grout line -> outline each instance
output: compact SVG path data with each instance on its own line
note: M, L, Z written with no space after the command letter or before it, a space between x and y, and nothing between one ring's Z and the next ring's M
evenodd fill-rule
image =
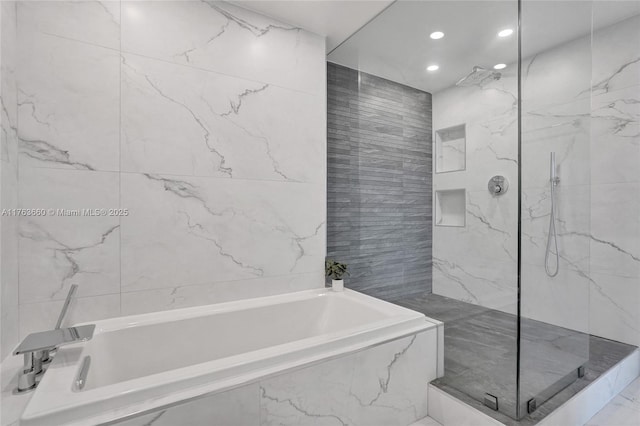
M229 182L236 181L266 182L270 182L288 184L315 185L323 185L324 181L298 181L271 179L245 178L232 178L221 176L199 175L188 175L148 171L95 170L91 170L72 168L50 167L40 167L28 166L29 169L34 169L55 170L71 172L100 173L128 174L133 175L157 175L163 177L172 177L188 179L194 178L199 179L224 180Z
M121 55L130 55L167 64L219 75L239 80L248 81L263 84L265 84L285 90L321 98L322 94L295 88L260 80L255 80L247 77L231 74L216 70L175 62L165 59L151 56L122 49L122 21L120 24L120 48L110 47L70 37L41 31L36 31L40 34L86 45L108 50L119 53Z
M122 69L123 65L122 46L122 1L119 1L119 83L119 130L118 135L119 139L118 150L119 148L118 157L119 161L118 168L118 174L119 192L118 196L119 200L119 208L122 208L122 126ZM118 216L119 226L118 234L119 238L118 245L118 257L119 279L119 308L118 315L122 315L122 234L122 222L123 216Z
M205 286L213 286L222 284L257 281L267 279L286 278L308 276L314 276L323 273L322 269L317 271L301 272L293 273L250 278L203 282L201 283L166 286L153 288L125 290L121 293L135 293L151 291L158 291L179 288Z
M16 122L15 126L16 148L16 195L17 207L21 208L20 183L20 132L20 116L18 103L19 99L18 95L19 91L19 81L16 76L18 75L19 69L17 54L14 53L13 57L14 63L15 92L16 106ZM16 243L15 247L17 251L16 280L17 278L17 317L18 315L17 332L18 338L21 339L21 295L20 275L21 270L20 255L20 228L23 217L18 217L15 222L16 232ZM18 14L19 13L18 2L14 2L15 12L15 43L18 44L18 27L19 23Z

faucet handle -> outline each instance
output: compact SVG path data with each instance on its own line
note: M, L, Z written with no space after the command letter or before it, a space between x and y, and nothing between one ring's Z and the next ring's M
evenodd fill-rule
M17 387L14 392L16 394L22 393L31 390L35 388L37 384L37 372L30 370L22 370L18 376L18 382Z
M16 349L13 355L18 355L38 351L42 351L51 350L67 344L75 343L90 340L93 336L95 328L94 324L51 330L29 334Z

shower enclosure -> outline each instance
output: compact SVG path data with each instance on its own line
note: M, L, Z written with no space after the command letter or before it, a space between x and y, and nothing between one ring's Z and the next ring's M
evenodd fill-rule
M601 161L612 163L615 156L638 155L637 111L632 109L640 87L640 9L638 1L397 1L328 55L330 76L338 70L355 92L373 78L419 90L430 99L429 127L433 130L429 136L412 135L429 150L405 151L417 159L429 154L433 176L423 184L433 204L421 213L433 217L430 282L424 284L422 294L395 292L392 299L445 322L445 376L434 384L455 396L470 399L512 419L542 416L557 405L554 396L580 389L576 384L608 342L591 335L633 343L633 339L611 334L601 325L601 310L590 303L591 296L624 306L597 276L605 266L599 256L611 243L594 234L593 225L600 231L602 215L592 197L604 195L593 188L603 180ZM402 110L379 112L374 107L351 119L376 123L382 129L387 116L402 115ZM366 167L368 151L364 148L355 161ZM611 140L610 152L603 152L602 141ZM624 321L638 321L626 308ZM636 260L638 253L618 247ZM400 128L398 133L406 136L410 127ZM351 248L354 258L361 252ZM367 97L373 90L367 84Z

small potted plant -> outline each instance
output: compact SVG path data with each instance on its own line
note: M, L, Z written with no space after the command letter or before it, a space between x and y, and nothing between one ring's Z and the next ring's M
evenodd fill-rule
M348 268L347 264L337 262L331 259L326 259L325 264L325 268L326 276L332 278L332 289L335 291L342 291L344 288L344 284L343 277L345 274L349 275Z

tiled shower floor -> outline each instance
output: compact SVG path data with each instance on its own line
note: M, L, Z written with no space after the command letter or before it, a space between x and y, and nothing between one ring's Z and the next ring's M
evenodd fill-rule
M436 386L502 422L506 424L535 424L544 417L633 351L635 347L531 320L522 321L522 331L523 339L521 344L523 371L521 382L524 397L528 399L527 391L537 392L552 384L563 375L584 364L587 370L584 378L578 380L543 404L532 414L517 422L501 413L493 411L478 402L486 392L498 396L502 413L515 413L516 393L517 330L516 316L437 295L429 294L425 296L403 300L397 303L445 322L445 376L433 382Z

